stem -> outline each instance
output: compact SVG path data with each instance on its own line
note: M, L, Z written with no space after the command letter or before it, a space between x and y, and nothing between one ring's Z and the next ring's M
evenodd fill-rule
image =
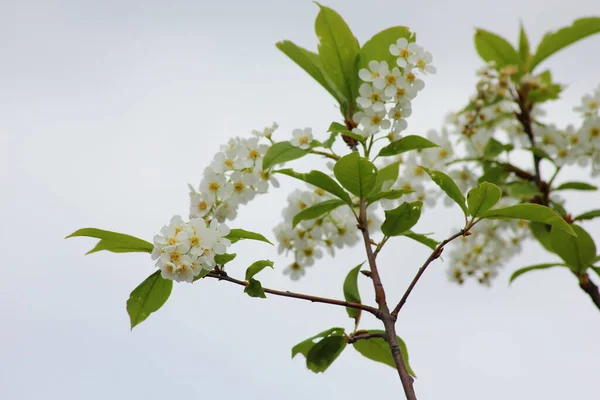
M360 340L364 340L374 338L381 338L387 341L387 336L383 333L365 333L361 334L359 330L358 333L360 334L355 334L350 336L348 339L347 343L350 344Z
M310 152L312 154L321 155L331 159L336 160L336 161L340 159L340 157L334 154L316 150L311 149Z
M466 225L464 229L445 240L439 244L427 259L423 265L419 269L416 275L413 279L406 291L399 302L391 313L392 317L397 318L399 312L403 306L406 302L412 291L427 268L433 261L440 257L443 251L445 245L459 237L468 235L468 230L476 223L472 222L472 223Z
M294 298L314 302L353 308L365 311L377 316L379 312L376 308L358 303L344 301L333 299L286 291L281 291L267 288L263 288L264 292L267 293L279 296ZM222 272L218 273L214 272L209 272L204 278L214 278L236 284L244 287L249 285L249 281L244 281L229 277Z
M580 286L590 297L594 304L600 309L600 292L598 287L590 279L588 274L584 272L579 276L579 280Z
M398 342L395 327L395 318L390 314L386 299L385 291L379 275L369 233L367 219L367 209L365 199L360 199L360 208L358 222L359 229L361 230L368 259L373 284L374 288L376 301L379 307L379 312L377 316L383 322L385 329L388 344L390 348L407 400L417 400L413 385L413 379L407 372Z

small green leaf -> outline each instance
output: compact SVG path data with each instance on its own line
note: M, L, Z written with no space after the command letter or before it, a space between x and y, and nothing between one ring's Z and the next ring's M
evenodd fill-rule
M353 194L361 198L365 198L374 188L376 184L377 172L375 165L365 158L359 156L358 152L353 152L338 160L334 166L333 170L334 174L343 187Z
M431 178L454 202L458 204L463 211L466 217L470 214L467 209L466 201L458 186L449 176L442 172L434 170L430 170L424 167L421 167Z
M521 70L520 68L522 74L529 72L529 62L531 57L530 52L530 46L528 37L524 28L523 24L521 22L520 26L519 43L519 55Z
M359 303L360 305L361 301L358 286L358 276L360 269L364 263L364 262L354 268L350 270L345 279L343 285L343 289L345 300L349 302ZM358 325L359 319L360 321L361 310L348 307L345 308L350 318L355 319L355 325Z
M154 247L153 244L141 239L125 234L93 228L85 228L77 230L65 238L78 237L89 237L101 239L94 248L85 254L90 254L98 251L105 250L117 253L134 252L143 252L152 253Z
M600 277L600 267L594 266L589 267Z
M399 173L399 166L401 162L397 161L386 166L380 169L378 169L376 185L376 190L380 190L385 182L390 182L394 183L398 179Z
M550 236L550 232L551 226L547 225L547 224L535 222L530 222L530 229L533 235L538 242L549 252L553 252L551 244Z
M414 135L410 135L402 138L402 139L395 141L384 147L380 151L378 155L380 157L384 157L397 155L409 151L414 150L418 150L435 147L439 147L438 145L420 136Z
M482 218L503 219L520 219L543 223L550 225L564 231L570 235L575 236L575 233L569 224L568 224L553 210L547 207L535 204L519 204L512 206L490 210L481 215Z
M385 211L385 219L381 227L382 232L387 236L398 236L404 234L417 223L421 215L421 211L423 203L419 201L409 203L405 202L398 207L392 210Z
M228 263L234 259L235 259L236 255L235 253L226 253L222 254L218 254L214 257L216 265L222 266Z
M338 327L334 327L317 334L299 343L292 348L292 359L298 354L302 354L306 357L310 349L316 344L315 339L323 338L331 336L344 336L345 331L344 328Z
M262 235L258 233L245 230L241 229L231 229L229 234L225 237L235 244L237 241L246 239L260 241L273 245L273 243L271 242Z
M483 182L468 192L467 197L468 208L472 217L477 217L489 210L499 201L502 195L502 192L498 186L488 182Z
M483 60L487 62L494 61L499 69L507 65L519 66L519 56L513 46L505 39L495 34L482 29L477 29L474 37L475 45L478 53Z
M439 244L439 242L433 239L428 237L427 235L415 233L411 231L408 231L402 234L405 236L414 240L422 244L423 244L433 250L435 250Z
M347 343L345 337L341 336L329 336L316 343L308 352L306 356L307 368L316 373L325 372L346 347Z
M322 144L324 148L331 149L335 141L338 134L338 132L332 132L327 140Z
M384 199L391 199L389 200L397 199L407 194L413 193L415 190L403 189L397 190L393 189L395 190L382 191L370 196L366 199L368 204L371 204L379 200Z
M508 186L508 192L510 196L519 199L529 199L536 196L541 195L538 186L532 182L517 181L515 182L511 182Z
M258 273L264 269L264 268L269 267L273 268L274 262L270 260L260 260L255 262L247 268L245 278L245 280L249 281Z
M600 17L588 17L575 20L571 26L565 27L555 32L549 32L545 34L538 46L535 55L533 56L532 63L530 70L532 70L541 62L553 54L577 41L594 34L600 32Z
M172 289L173 281L171 280L162 278L160 270L152 274L132 291L128 300L126 308L130 318L131 329L146 319L149 315L162 307L168 299Z
M567 265L562 263L546 263L542 264L538 264L525 267L519 269L514 272L511 276L509 280L509 284L513 282L516 278L528 272L536 270L541 270L559 266L562 267L567 267Z
M553 190L571 190L590 191L594 191L598 189L597 186L592 185L584 182L578 182L572 181L574 182L566 182L560 185Z
M249 284L245 287L244 292L245 293L249 295L250 297L261 298L266 298L266 296L261 284L258 280L252 279L250 279Z
M268 149L263 159L263 169L266 170L273 166L298 159L310 153L308 150L302 149L293 145L288 141L283 141L274 144Z
M382 363L396 369L396 367L389 345L383 338L371 338L369 339L362 339L355 342L352 345L361 355L374 361ZM406 345L400 337L397 337L404 363L408 372L411 376L416 377L416 375L410 366L408 353ZM385 333L383 330L368 330L369 333Z
M314 170L308 173L298 173L290 169L275 170L275 172L290 176L303 181L320 188L342 199L346 204L352 205L352 201L348 193L344 191L342 187L333 179L329 176L322 172Z
M341 206L345 205L345 201L335 199L325 201L304 209L294 216L293 221L293 228L302 221L316 219L324 214L328 213Z
M275 46L279 49L311 76L335 98L341 104L344 100L343 95L337 90L329 79L323 72L321 62L318 54L312 52L296 45L290 41L285 41L277 42Z
M590 220L595 218L600 217L600 209L596 209L598 210L593 210L583 213L579 215L574 218L574 221L586 220Z
M504 152L513 150L514 146L511 144L504 144L492 137L488 141L487 145L484 149L484 156L491 158L494 158Z
M393 56L389 50L390 45L395 44L399 38L405 38L410 42L414 42L416 39L416 34L410 32L409 28L404 26L395 26L386 29L376 34L364 44L360 50L359 57L359 69L368 68L368 63L373 60L382 61L386 61L390 69L391 69L397 66L396 62L397 56Z
M355 62L360 49L359 43L342 17L336 11L317 3L320 9L315 22L315 30L319 39L318 52L322 67L336 89L344 95L344 100L341 104L344 109L344 103L348 104L353 102L355 92L357 92L358 73ZM348 118L352 115L344 115Z
M552 251L559 256L576 272L583 272L592 264L596 255L596 247L594 241L587 231L578 225L574 224L571 226L577 236L570 235L559 229L552 229L550 233L550 240Z

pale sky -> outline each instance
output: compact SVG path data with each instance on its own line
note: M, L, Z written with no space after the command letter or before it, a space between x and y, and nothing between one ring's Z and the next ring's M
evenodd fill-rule
M187 182L199 183L203 169L224 141L278 121L277 139L288 139L293 128L310 126L321 139L329 123L340 118L331 97L273 46L277 40L287 39L316 50L314 28L317 7L309 1L58 1L0 0L0 184L4 275L0 282L0 397L7 399L181 399L185 398L324 399L404 398L394 369L368 361L348 347L324 375L307 371L303 358L289 359L291 346L331 326L353 327L342 308L273 297L266 300L248 298L237 285L205 280L193 285L176 284L168 304L131 332L125 306L130 291L155 270L149 255L101 253L83 256L96 243L90 239L62 239L77 228L94 227L119 231L149 240L174 214L188 215ZM419 399L503 400L510 399L597 399L600 314L566 270L551 270L523 277L509 288L508 277L516 267L555 259L530 241L522 255L507 265L490 290L471 282L461 288L447 281L442 261L432 265L401 313L397 330L408 345ZM483 27L516 42L520 18L535 45L545 31L570 24L576 17L600 15L600 3L593 0L408 2L386 1L353 2L334 0L323 2L343 15L362 44L378 31L393 25L407 25L418 34L418 42L432 52L438 71L414 103L408 131L419 134L441 126L445 113L462 107L473 90L475 69L481 65L472 43L474 27ZM229 266L230 274L239 277L254 259L273 258L276 270L262 272L263 286L340 298L345 272L364 259L360 247L340 253L335 260L324 258L300 282L292 282L280 272L290 261L266 244L236 244L237 259ZM568 84L564 99L549 106L548 120L563 125L578 121L572 107L600 82L600 34L556 55L546 63L557 81ZM427 255L426 248L404 239L383 251L380 264L390 298L398 299ZM288 194L298 184L282 178L282 188L247 205L232 226L259 231L271 238ZM460 210L444 207L424 215L418 231L434 231L438 240L460 226ZM598 207L598 194L570 196L569 209L576 212ZM363 299L373 298L369 281L360 282ZM589 172L573 169L562 177L586 178ZM598 239L600 223L588 223L585 227ZM364 317L363 328L380 328L378 321ZM296 163L299 170L309 170L309 161Z

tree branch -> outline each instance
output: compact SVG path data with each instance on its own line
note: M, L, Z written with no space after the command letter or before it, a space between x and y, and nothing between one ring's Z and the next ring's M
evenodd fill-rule
M600 309L600 292L598 286L594 284L591 280L588 274L584 272L584 273L579 276L579 280L580 286L590 297L594 304Z
M264 292L278 296L294 298L314 302L340 306L363 310L377 316L379 312L376 308L358 303L344 301L333 299L286 291L281 291L267 288L263 288ZM204 278L213 278L243 286L248 286L249 282L236 279L220 273L210 272Z
M473 223L467 225L464 229L445 240L439 244L427 259L423 265L419 269L416 275L413 279L406 291L399 302L391 313L392 317L397 318L399 312L407 300L412 291L427 268L433 261L440 257L443 251L445 245L449 243L455 239L461 236L469 236L468 230L475 224Z
M398 372L407 400L417 400L413 385L413 379L407 371L398 342L395 327L395 318L390 314L386 299L385 291L376 264L376 257L372 249L370 236L368 228L366 199L360 199L360 208L358 222L358 226L362 233L365 248L371 273L371 277L375 292L376 301L379 307L379 311L378 318L381 319L384 325L388 344Z

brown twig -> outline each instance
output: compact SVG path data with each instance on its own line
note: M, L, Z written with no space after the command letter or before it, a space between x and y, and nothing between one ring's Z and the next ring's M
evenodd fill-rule
M358 221L358 226L362 233L365 248L368 260L377 303L379 308L379 313L377 317L382 320L385 330L388 344L398 372L407 400L417 400L413 385L413 379L408 372L405 365L399 345L395 328L395 320L390 313L386 300L385 290L378 272L375 255L371 246L371 242L367 220L367 208L365 199L361 199Z
M358 334L352 335L348 337L347 343L350 344L360 340L364 340L374 338L381 338L387 341L387 339L386 334L382 333L383 332L371 333L360 333L360 331L359 330Z
M311 149L310 152L312 154L321 155L331 159L336 160L336 161L340 159L340 157L334 154L317 150Z
M595 305L600 309L600 292L598 286L592 282L588 274L584 272L579 277L579 283L581 288L588 294Z
M464 229L441 242L435 249L420 268L407 289L399 302L391 313L392 317L397 318L399 312L403 306L406 302L409 296L419 280L427 268L433 261L440 257L443 251L445 245L457 238L461 236L468 236L468 231L475 223L469 223Z
M376 316L380 313L376 308L358 303L344 301L333 299L286 291L281 291L267 288L263 288L264 292L267 293L279 296L301 299L313 302L347 307L366 311ZM218 279L242 286L248 286L249 282L236 279L220 273L210 272L205 277Z

